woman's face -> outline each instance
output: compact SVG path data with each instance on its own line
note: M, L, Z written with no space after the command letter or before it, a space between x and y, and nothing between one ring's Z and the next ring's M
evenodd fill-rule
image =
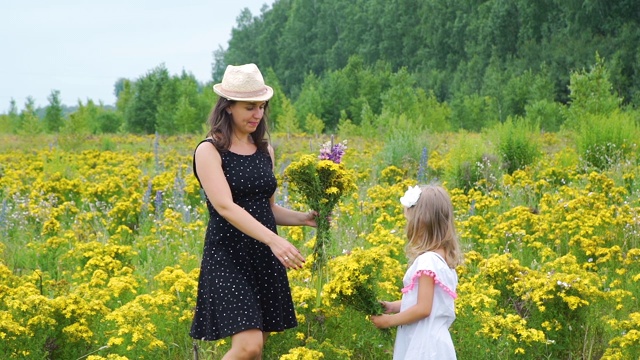
M264 111L266 106L266 102L250 102L238 101L228 107L233 119L233 126L236 131L238 131L249 134L254 132L257 128L264 115Z

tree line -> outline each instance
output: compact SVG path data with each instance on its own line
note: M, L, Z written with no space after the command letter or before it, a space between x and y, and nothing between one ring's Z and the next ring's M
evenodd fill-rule
M251 60L260 66L273 68L290 97L296 98L308 73L319 75L346 67L351 56L358 55L368 67L381 61L389 65L393 72L403 68L414 75L422 88L433 90L439 101L450 100L458 94L488 93L495 85L490 81L499 76L505 81L529 71L546 74L553 81L554 101L567 101L569 72L592 65L595 52L608 60L613 82L622 97L637 104L640 79L637 45L640 41L640 3L633 0L454 0L358 0L346 2L339 0L276 0L271 9L263 8L260 15L254 17L247 8L239 15L227 49L216 50L213 78L220 78L226 64L242 63Z
M114 86L117 101L114 108L90 101L78 102L74 112L67 113L54 89L44 110L34 108L33 100L28 99L21 111L12 100L8 113L0 115L0 133L40 132L95 133L119 132L172 134L202 132L206 118L215 100L210 84L220 81L227 64L256 63L263 71L266 81L275 88L276 94L269 105L272 129L289 133L300 131L311 133L347 131L374 132L376 128L417 126L431 131L479 130L493 123L522 117L535 122L545 131L558 131L571 117L567 109L572 105L570 77L582 74L594 74L595 68L607 81L601 85L618 106L632 111L640 105L640 53L636 50L640 39L640 4L631 0L559 1L494 0L490 1L468 0L449 1L433 0L357 0L349 2L334 0L276 0L271 7L265 6L256 17L246 8L239 15L227 48L214 50L211 82L199 83L190 73L170 74L162 63L136 79L119 79Z

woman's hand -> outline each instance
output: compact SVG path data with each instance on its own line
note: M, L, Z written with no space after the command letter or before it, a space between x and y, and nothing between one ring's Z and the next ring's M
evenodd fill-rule
M274 254L287 269L291 268L296 269L301 269L305 261L305 259L298 249L293 245L285 239L279 236L275 236L277 237L268 245L271 249Z
M313 227L317 227L317 224L316 219L318 215L318 212L314 210L311 210L306 213L304 213L304 217L302 223L303 225Z

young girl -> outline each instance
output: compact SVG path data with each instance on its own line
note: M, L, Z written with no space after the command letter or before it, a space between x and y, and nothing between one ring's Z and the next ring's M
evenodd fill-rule
M411 186L401 199L407 221L406 231L408 240L405 250L409 261L409 268L403 279L402 299L391 302L382 301L386 315L371 316L371 320L378 329L399 326L394 347L394 360L436 360L456 359L455 349L448 329L455 319L454 300L457 296L456 291L458 280L455 268L461 261L461 253L454 225L453 207L450 198L445 189L439 186Z

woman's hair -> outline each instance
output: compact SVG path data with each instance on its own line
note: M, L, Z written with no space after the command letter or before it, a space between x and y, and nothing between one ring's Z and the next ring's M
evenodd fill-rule
M406 231L408 240L405 250L410 263L423 253L441 248L445 251L445 259L450 268L454 268L462 262L462 255L455 228L453 206L450 197L445 189L436 185L421 186L421 194L416 204L409 208L404 208L407 221Z
M238 102L220 97L210 114L207 123L211 126L207 136L213 138L215 147L220 151L228 151L231 145L231 138L233 134L233 116L226 111L228 107ZM269 134L267 124L268 118L267 114L268 110L268 100L265 105L264 114L255 131L251 133L251 137L258 150L263 152L268 153L268 138Z

